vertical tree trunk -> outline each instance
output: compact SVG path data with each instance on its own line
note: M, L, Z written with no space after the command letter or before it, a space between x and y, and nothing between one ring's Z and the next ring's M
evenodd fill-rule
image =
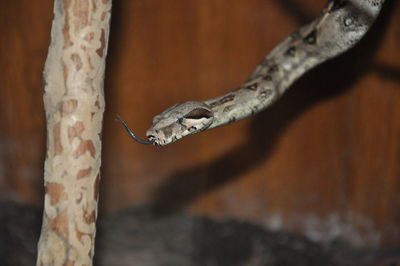
M44 177L45 193L43 221L41 234L38 246L38 254L37 265L92 265L92 258L94 254L94 241L96 228L98 189L100 176L101 152L101 138L102 121L105 104L103 89L103 85L111 6L111 0L55 0L54 11L54 17L51 35L51 41L45 66L44 75L46 84L44 98L47 122L47 155L45 163Z

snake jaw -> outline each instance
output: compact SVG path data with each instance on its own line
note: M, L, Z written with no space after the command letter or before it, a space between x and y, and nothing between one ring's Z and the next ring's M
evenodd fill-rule
M211 125L214 119L214 114L209 106L201 102L186 102L186 103L175 105L171 107L153 119L153 125L146 133L147 138L151 141L153 141L155 145L162 146L175 142L185 136L197 133L206 129Z

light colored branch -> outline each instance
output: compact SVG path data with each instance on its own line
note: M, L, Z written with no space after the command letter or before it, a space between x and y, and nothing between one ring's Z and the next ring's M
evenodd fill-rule
M43 221L42 229L38 247L38 254L37 265L92 265L92 258L94 254L94 241L96 229L98 190L100 176L101 154L101 134L103 114L105 105L103 89L105 61L109 31L109 23L111 12L111 0L55 0L53 21L50 45L44 71L45 85L44 99L47 123L47 155L45 163L44 179L45 193Z

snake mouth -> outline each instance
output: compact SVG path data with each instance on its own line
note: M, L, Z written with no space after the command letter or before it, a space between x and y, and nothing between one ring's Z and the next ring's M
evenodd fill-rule
M155 146L162 146L154 135L148 135L147 138L149 139L149 143L150 142Z

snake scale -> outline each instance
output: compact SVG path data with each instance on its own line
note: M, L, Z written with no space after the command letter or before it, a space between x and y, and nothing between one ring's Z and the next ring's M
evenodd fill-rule
M118 116L119 120L133 139L143 144L149 144L160 146L169 144L185 136L193 134L209 129L228 124L255 114L265 109L279 99L292 83L313 67L341 54L355 45L367 32L380 12L384 0L330 0L319 16L311 22L292 34L269 53L265 58L256 68L245 83L237 89L219 97L203 101L191 101L174 105L153 118L152 125L146 134L148 140L143 140L134 135L125 122Z

